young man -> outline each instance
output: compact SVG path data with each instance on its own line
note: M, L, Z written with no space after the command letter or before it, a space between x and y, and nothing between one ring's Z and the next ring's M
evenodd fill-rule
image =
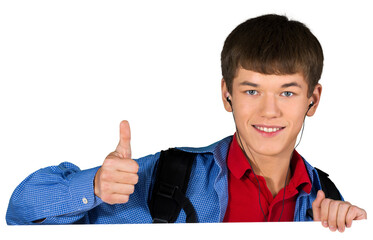
M323 53L319 43L306 26L299 22L288 20L285 16L266 15L251 19L239 25L226 39L221 56L223 78L221 83L222 97L225 109L233 114L237 130L234 136L228 137L207 147L199 148L179 148L179 150L195 154L186 195L195 210L198 222L285 221L312 221L306 210L312 208L313 218L332 230L344 231L345 227L351 227L352 220L367 219L366 211L347 202L325 198L317 171L295 151L297 135L301 130L305 117L314 115L319 104L322 88L318 82L321 76L323 64ZM135 160L131 159L130 130L128 121L122 121L120 125L120 141L115 151L109 154L100 167L82 171L76 166L68 162L39 170L28 177L18 186L11 197L6 218L8 224L58 224L81 223L149 223L153 221L149 208L150 197L156 180L156 172L161 152ZM183 210L177 217L176 222L185 222L187 217Z

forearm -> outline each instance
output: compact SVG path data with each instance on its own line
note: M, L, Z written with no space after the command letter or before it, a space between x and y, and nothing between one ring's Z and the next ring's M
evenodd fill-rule
M94 195L93 186L93 180L98 168L95 168L82 171L76 166L70 163L65 162L57 166L53 166L38 170L25 179L15 190L10 200L7 213L6 218L8 224L67 224L76 222L83 223L89 223L88 211L103 202Z

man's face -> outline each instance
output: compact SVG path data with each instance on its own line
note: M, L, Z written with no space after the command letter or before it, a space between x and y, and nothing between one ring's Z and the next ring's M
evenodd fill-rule
M314 114L319 102L321 93L321 85L317 85L311 97L307 98L308 85L302 74L282 75L266 75L240 68L233 82L232 95L229 94L224 80L222 82L222 93L224 105L227 111L232 111L231 107L226 100L227 95L231 100L235 119L239 134L246 150L248 147L252 154L259 155L284 157L291 152L294 147L297 136L302 126L305 115L311 116ZM307 113L308 107L312 100L315 104Z

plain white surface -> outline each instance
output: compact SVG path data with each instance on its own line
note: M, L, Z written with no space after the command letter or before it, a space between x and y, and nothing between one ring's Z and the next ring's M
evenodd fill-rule
M348 229L344 233L332 232L327 229L323 228L319 222L297 222L287 223L283 222L279 223L230 223L208 224L186 224L154 225L150 224L124 225L104 225L42 226L8 226L3 234L8 239L18 237L38 237L38 239L54 239L58 240L77 239L127 239L131 237L138 239L168 239L172 240L197 239L220 239L224 240L235 239L299 239L305 240L326 239L336 239L340 240L347 239L371 240L372 236L368 220L353 223L352 228Z
M249 18L268 13L286 14L290 18L304 22L318 38L323 47L325 58L324 72L320 83L324 86L320 106L315 116L307 119L304 135L298 150L310 163L329 173L347 201L366 209L369 215L372 208L371 174L372 96L372 22L371 5L367 1L170 1L20 1L0 1L0 152L1 168L0 227L9 233L45 231L60 231L81 229L79 227L15 228L5 227L5 215L9 199L15 187L29 174L40 168L69 161L84 169L101 165L103 160L117 145L119 133L119 122L123 119L129 120L131 125L133 158L137 158L174 146L205 146L235 132L232 116L223 109L220 94L220 54L225 38L239 24ZM279 231L303 231L309 227L313 234L325 234L324 229L308 225L290 223L278 225L248 224L248 228L255 233L267 233L268 226L275 227ZM210 231L221 231L227 227L208 225ZM368 234L367 223L358 228ZM128 229L133 226L119 226L117 232ZM89 234L95 228L81 228ZM108 226L108 232L118 227Z

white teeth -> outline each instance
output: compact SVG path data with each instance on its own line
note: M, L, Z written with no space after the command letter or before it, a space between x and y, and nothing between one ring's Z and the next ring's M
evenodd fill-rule
M273 132L279 131L281 129L279 128L274 128L260 127L256 126L254 127L262 131L270 133Z

